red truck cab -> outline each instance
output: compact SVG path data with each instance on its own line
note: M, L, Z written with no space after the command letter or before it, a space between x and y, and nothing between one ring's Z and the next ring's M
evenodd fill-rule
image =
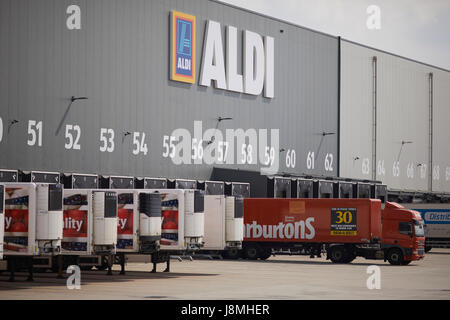
M425 243L424 226L424 222L419 212L405 208L397 203L387 202L382 213L382 245L385 252L385 259L394 265L406 265L415 260L419 260L424 258L424 247Z

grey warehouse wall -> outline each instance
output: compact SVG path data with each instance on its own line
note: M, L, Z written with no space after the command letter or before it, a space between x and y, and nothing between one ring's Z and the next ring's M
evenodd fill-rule
M377 179L388 185L392 189L419 191L433 191L446 192L450 191L450 155L448 145L450 134L447 123L450 116L450 98L449 94L450 72L350 42L342 41L341 90L340 171L341 175L352 178ZM376 56L376 81L373 60ZM374 113L374 97L376 97L376 117ZM433 84L430 83L430 73L433 73ZM376 125L376 133L372 130Z

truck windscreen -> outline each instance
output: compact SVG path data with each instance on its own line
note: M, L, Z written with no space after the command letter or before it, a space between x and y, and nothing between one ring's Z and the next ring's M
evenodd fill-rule
M425 236L424 231L424 222L422 221L414 220L414 230L416 237L423 237Z

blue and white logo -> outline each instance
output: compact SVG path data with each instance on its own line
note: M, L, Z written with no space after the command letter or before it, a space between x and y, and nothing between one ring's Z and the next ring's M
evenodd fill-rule
M420 212L425 224L450 224L450 209L415 209L415 210Z
M186 58L190 58L192 53L192 23L184 20L178 19L177 22L177 54L186 56Z

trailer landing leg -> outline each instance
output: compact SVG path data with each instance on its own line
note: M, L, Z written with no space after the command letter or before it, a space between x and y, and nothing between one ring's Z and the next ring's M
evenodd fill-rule
M108 270L107 275L112 275L112 269L113 257L114 256L110 255L108 261Z
M9 260L8 258L8 262L10 270L10 277L8 281L10 282L14 282L15 280L15 260L14 258L10 258Z
M121 270L119 274L121 275L125 275L125 254L121 254L119 257L120 261Z
M170 272L170 257L169 257L166 263L166 269L162 272Z
M28 259L28 270L29 272L28 277L26 281L30 282L34 281L33 276L33 258L31 257L29 258Z
M57 279L61 279L65 278L63 276L62 255L58 255L57 260L58 268L57 275Z

